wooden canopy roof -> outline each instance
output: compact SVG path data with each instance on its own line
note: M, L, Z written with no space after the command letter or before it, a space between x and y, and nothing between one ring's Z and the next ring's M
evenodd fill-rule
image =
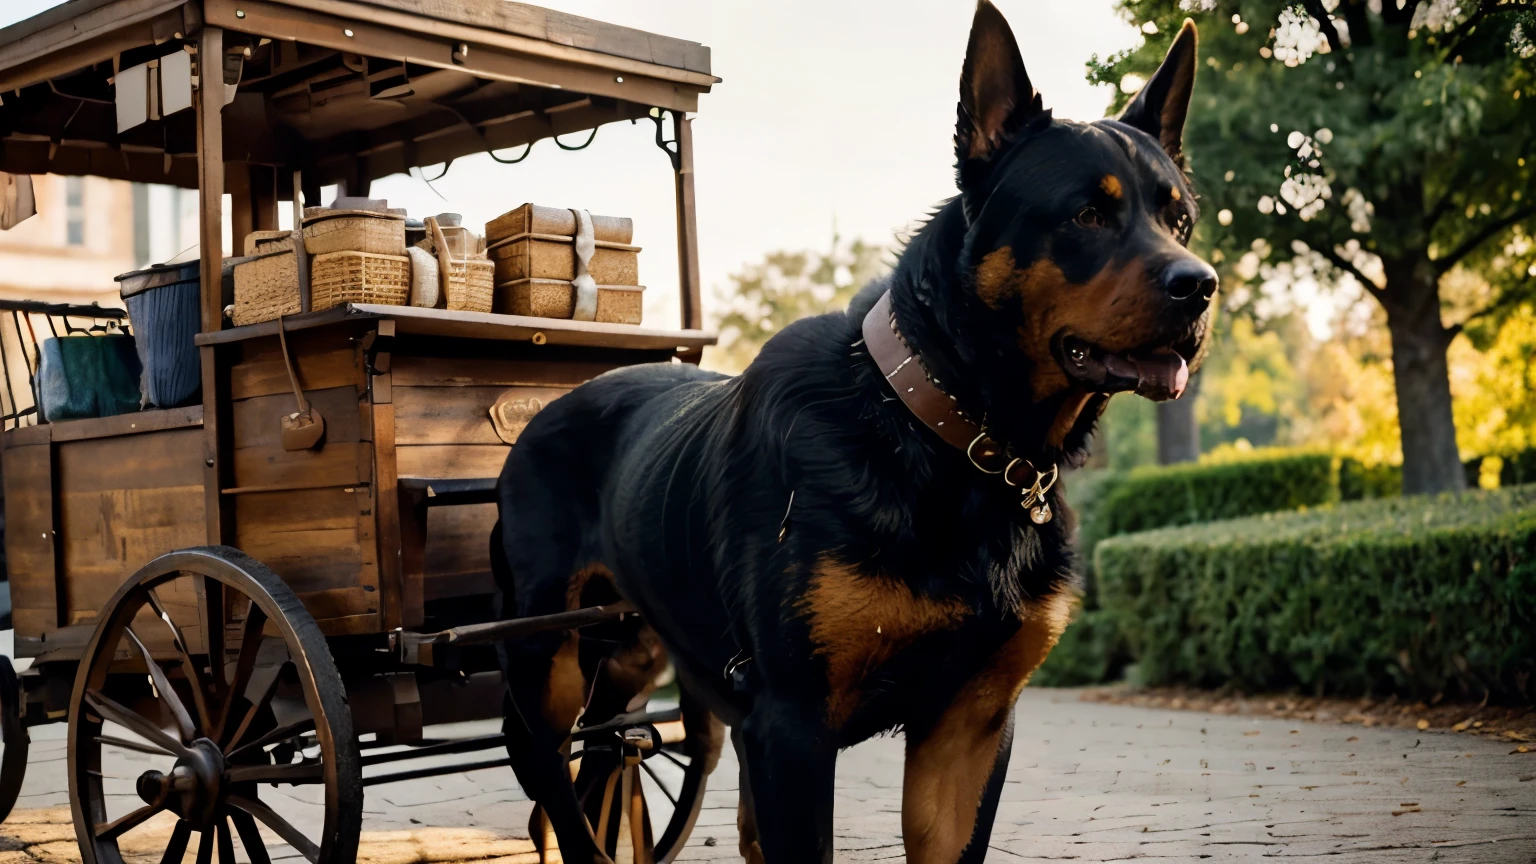
M118 133L113 81L117 71L189 49L204 25L224 28L223 78L237 82L223 114L224 161L303 169L307 186L341 182L356 190L376 178L489 150L505 150L554 135L582 132L607 122L645 117L652 107L689 112L714 83L708 47L505 0L73 0L0 31L0 170L12 173L88 174L137 181L197 187L196 112L187 110Z

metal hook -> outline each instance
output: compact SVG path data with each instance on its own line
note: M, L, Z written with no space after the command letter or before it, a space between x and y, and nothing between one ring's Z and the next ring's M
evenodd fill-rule
M592 144L598 131L598 127L593 127L588 139L580 145L573 146L567 145L561 142L558 134L551 136L554 143L562 149L568 151L576 151L584 149Z
M527 159L530 154L534 142L531 141L526 143L524 153L518 157L513 159L504 159L496 155L493 149L485 151L495 162L506 165L517 164Z

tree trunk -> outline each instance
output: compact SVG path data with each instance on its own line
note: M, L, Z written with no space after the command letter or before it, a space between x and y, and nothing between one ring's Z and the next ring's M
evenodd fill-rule
M1190 381L1186 391L1180 399L1162 402L1156 405L1158 463L1164 465L1198 460L1200 453L1199 431L1195 413L1195 404L1198 391L1199 376L1195 376Z
M1450 337L1440 318L1438 282L1427 259L1408 268L1388 267L1388 283L1385 292L1396 301L1386 307L1392 350L1393 366L1403 457L1403 489L1404 495L1464 490L1467 485L1456 440L1446 351Z

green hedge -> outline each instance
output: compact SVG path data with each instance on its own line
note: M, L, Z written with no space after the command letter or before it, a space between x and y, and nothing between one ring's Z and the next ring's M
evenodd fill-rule
M1339 499L1346 501L1396 497L1402 494L1402 466L1383 463L1367 464L1351 457L1342 457L1339 466Z
M1394 498L1105 539L1095 550L1098 590L1093 630L1072 638L1100 643L1120 639L1135 662L1133 677L1147 684L1237 685L1252 690L1299 688L1316 693L1350 695L1392 693L1424 699L1440 694L1530 700L1536 693L1536 485L1450 496ZM1076 658L1075 667L1091 666L1091 660Z
M1338 499L1338 478L1333 455L1311 451L1270 450L1227 460L1141 468L1102 480L1090 512L1083 515L1080 543L1086 553L1099 539L1161 527L1190 524L1321 505Z

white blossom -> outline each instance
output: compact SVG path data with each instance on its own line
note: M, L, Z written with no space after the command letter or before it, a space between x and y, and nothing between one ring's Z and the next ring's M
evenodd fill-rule
M1315 53L1325 49L1326 39L1321 33L1319 23L1303 11L1293 8L1287 8L1281 11L1275 31L1273 56L1288 66L1295 66L1305 62Z
M1410 28L1449 31L1455 26L1463 11L1460 0L1421 0L1415 9L1410 26Z
M1351 222L1351 230L1359 234L1369 233L1372 229L1370 220L1374 215L1374 205L1357 189L1352 187L1346 190L1342 200Z

